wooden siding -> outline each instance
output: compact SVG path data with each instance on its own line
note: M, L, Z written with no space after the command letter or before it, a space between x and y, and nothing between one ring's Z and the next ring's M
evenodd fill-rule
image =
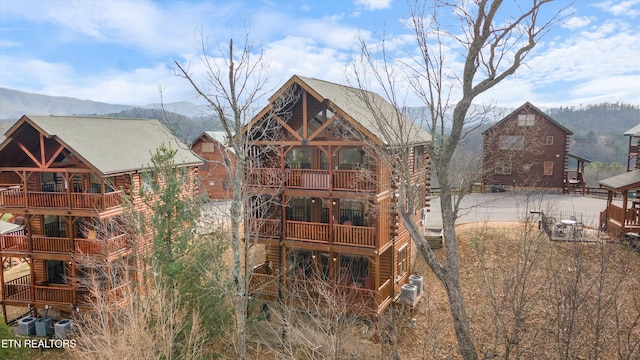
M567 131L551 121L544 115L533 108L523 106L523 107L498 123L484 133L483 170L486 176L485 183L493 185L501 185L510 186L514 184L519 187L548 188L562 190L564 186L565 175L568 163L567 157L570 135ZM516 147L512 149L500 149L501 143L501 138L507 136L520 137L525 144L521 150ZM522 126L518 124L518 115L535 114L535 125L529 126ZM495 167L497 162L508 161L510 173L496 173ZM545 175L544 168L545 161L551 163L554 173ZM508 147L509 141L502 141L503 147ZM547 137L552 137L552 144L547 141Z
M206 162L198 168L198 172L203 188L207 193L209 198L215 200L227 200L231 198L233 193L231 187L229 171L235 169L236 157L232 152L226 150L226 154L229 158L231 168L229 170L225 165L225 153L221 152L224 146L216 141L203 135L193 143L191 150Z

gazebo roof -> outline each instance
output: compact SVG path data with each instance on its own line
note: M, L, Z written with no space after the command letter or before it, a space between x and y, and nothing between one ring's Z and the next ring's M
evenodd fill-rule
M636 170L628 172L622 174L598 181L600 187L608 190L613 191L619 192L636 188L640 187L640 170Z

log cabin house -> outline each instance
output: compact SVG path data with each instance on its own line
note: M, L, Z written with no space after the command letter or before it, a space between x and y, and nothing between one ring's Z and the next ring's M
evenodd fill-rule
M387 150L399 145L388 142L375 123L375 114L353 94L357 89L312 78L294 76L270 98L270 104L252 120L245 129L248 139L249 156L245 181L252 196L248 206L254 214L246 219L245 230L253 233L264 249L262 263L251 270L249 288L251 295L270 300L294 301L341 308L344 312L354 312L368 316L378 316L397 298L410 275L414 250L410 236L394 210L396 195L392 181L393 171L387 167L380 157L372 156L368 148L374 143ZM415 200L419 205L414 219L419 222L428 204L427 194L430 185L429 160L426 147L431 135L400 114L400 126L411 131L406 154L413 166L412 183L419 185ZM398 114L394 107L375 93L365 92L377 104L380 112ZM272 113L286 93L296 93L289 107L272 117ZM352 136L356 131L363 137ZM275 123L270 125L263 125L271 120Z
M195 168L202 162L156 120L58 116L36 116L24 115L6 133L6 138L0 145L0 215L11 214L11 219L19 219L24 225L20 231L0 235L0 256L3 261L8 258L24 258L29 265L27 274L16 278L7 276L4 267L1 273L3 313L7 322L6 306L14 306L70 312L90 308L87 283L90 276L96 275L101 287L115 303L120 299L123 290L143 267L141 258L151 245L149 240L136 237L124 222L125 199L130 199L134 210L150 213L138 194L139 187L145 186L143 174L151 164L151 157L162 144L176 150L175 163L190 168L190 176L196 176Z
M584 165L588 160L568 153L570 137L573 133L532 104L527 102L483 132L484 141L483 150L483 172L485 179L484 183L495 191L511 187L542 188L565 192L578 191L584 192L585 187L584 176ZM576 170L568 171L569 157L576 163Z
M600 213L600 225L612 238L621 239L628 234L636 238L636 240L640 239L640 205L640 169L638 169L638 164L640 132L640 124L625 132L624 136L629 136L628 161L627 172L622 174L598 181L599 187L608 190L608 197L606 209ZM619 193L622 195L622 204L618 205L613 203L614 194Z
M232 148L227 147L228 141L226 138L226 133L222 131L205 131L196 139L192 143L191 150L203 160L203 164L199 166L198 170L203 188L207 193L210 200L229 200L232 196L232 192L229 169L235 167L236 156Z

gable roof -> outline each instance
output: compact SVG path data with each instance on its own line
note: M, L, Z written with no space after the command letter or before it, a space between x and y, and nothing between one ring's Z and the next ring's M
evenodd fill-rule
M204 131L201 135L196 138L191 144L191 148L198 140L207 138L216 142L220 144L225 149L229 151L235 155L235 149L229 146L230 142L225 131Z
M280 95L295 83L299 85L320 102L328 103L330 108L346 120L351 122L361 131L387 145L393 145L393 139L388 139L385 135L385 130L376 125L376 117L360 95L366 95L370 101L384 116L391 118L398 115L403 128L408 129L407 141L411 143L421 143L431 141L431 135L406 116L398 111L393 105L376 93L317 79L294 75L270 98L270 103L274 102ZM252 123L263 117L269 109L269 105L257 115Z
M639 124L634 127L628 130L623 134L626 136L640 136L640 124Z
M631 189L636 188L640 186L640 170L636 170L628 172L598 181L601 188L605 188L609 190L616 191L622 191Z
M497 126L510 118L521 111L523 108L527 107L535 111L541 115L546 119L566 133L568 135L573 135L573 132L555 120L538 108L529 102L525 102L524 104L517 108L492 126L484 131L483 130L483 134L487 133L493 128Z
M97 117L51 116L44 116L24 115L5 134L7 138L0 146L0 152L11 142L13 133L25 123L29 124L46 137L54 139L92 168L103 175L135 171L148 168L151 163L151 157L162 144L177 151L174 160L176 164L181 165L198 164L202 162L189 150L187 146L170 133L168 129L157 120Z

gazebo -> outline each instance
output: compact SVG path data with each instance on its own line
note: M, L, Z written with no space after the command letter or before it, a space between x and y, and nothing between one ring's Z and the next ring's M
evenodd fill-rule
M621 238L629 233L640 233L640 198L636 197L636 190L640 188L640 170L635 170L599 181L600 188L606 189L608 193L607 207L604 211L600 213L600 223L609 235L615 238ZM613 203L613 198L616 193L622 193L622 207Z

